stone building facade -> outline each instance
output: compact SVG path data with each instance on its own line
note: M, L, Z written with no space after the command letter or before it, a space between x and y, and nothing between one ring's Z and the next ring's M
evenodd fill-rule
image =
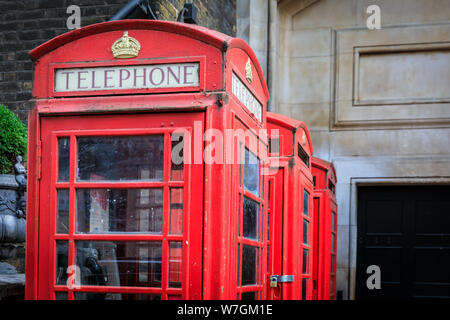
M0 5L2 9L0 16L0 102L7 106L20 117L26 123L28 111L33 107L30 101L32 86L33 65L28 53L32 49L50 39L69 31L67 27L67 20L71 14L66 11L71 4L79 6L81 13L81 27L92 24L107 21L129 2L129 0L16 0L1 0ZM155 0L150 0L149 3L154 13L159 20L176 21L185 3L192 3L198 8L197 19L199 25L207 27L235 37L236 31L236 0L226 1L216 1L194 0L190 1L174 0L165 1Z
M364 270L357 270L358 261L365 257L377 255L390 262L381 271L382 287L395 286L395 282L409 281L411 296L420 296L425 283L433 284L429 294L437 296L448 296L450 286L447 273L450 254L448 244L430 241L429 247L418 247L419 234L415 233L410 240L402 238L402 223L408 219L416 221L416 231L425 226L421 219L430 215L430 228L441 229L438 233L428 232L448 241L450 231L450 204L442 199L449 196L448 188L441 185L450 185L450 13L448 0L269 0L265 6L257 0L237 0L237 36L247 40L263 63L271 97L270 110L304 121L311 131L315 155L334 163L337 171L338 229L337 289L345 300L357 297L357 274L363 275L358 281L364 285L368 276ZM408 214L405 204L379 195L371 208L377 212L371 216L378 219L373 225L361 226L365 214L358 204L365 186L371 186L381 192L385 190L410 192L407 186L415 186L421 190L419 194L438 189L442 191L441 200L426 203L440 209L420 211L412 198L416 211ZM369 29L373 12L367 10L370 5L377 5L380 10L380 29ZM372 248L364 247L364 241L372 236L366 231L376 223L380 223L383 234L379 229ZM409 246L410 254L415 255L414 265L407 265L406 261L395 262L403 256L402 246ZM436 273L438 269L443 274L432 279L422 273ZM398 231L390 233L387 227L394 227L398 221ZM404 210L387 214L397 205ZM384 242L386 249L375 244ZM401 241L396 248L391 244ZM409 275L411 279L398 280Z

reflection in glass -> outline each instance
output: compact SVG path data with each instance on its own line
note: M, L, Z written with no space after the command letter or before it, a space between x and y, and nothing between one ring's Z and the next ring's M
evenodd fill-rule
M302 270L303 274L307 274L309 270L308 271L308 266L309 258L308 260L309 250L305 249L303 249L303 266Z
M308 285L308 280L307 278L303 278L302 281L302 300L306 300L307 299Z
M99 137L80 137L77 139L78 145L78 160L77 180L81 181L128 180L144 180L163 181L164 153L164 135L148 135L146 136L121 136Z
M61 182L65 182L69 181L70 167L70 138L58 138L58 181Z
M335 252L335 234L333 233L331 233L331 251L334 252Z
M260 161L255 155L245 148L245 153L244 176L244 188L248 191L252 193L257 196L259 196L259 189L260 170L259 172L260 166Z
M242 247L242 285L252 285L257 284L257 277L258 265L257 267L258 259L258 248L256 247L243 244Z
M304 199L303 214L307 216L309 216L309 195L308 191L304 190Z
M182 284L182 242L170 242L169 245L169 287L181 288Z
M259 207L259 203L249 198L244 196L243 211L243 236L247 238L254 239L258 239L258 225Z
M130 301L139 300L161 300L161 294L148 294L126 293L106 293L98 295L92 293L80 292L75 292L74 295L75 300L95 300L101 297L105 298L100 300L132 300Z
M332 232L335 231L335 224L336 218L336 214L333 210L332 215L332 225L331 230Z
M80 269L81 277L81 285L106 286L159 287L161 287L162 269L162 244L158 241L145 242L129 241L75 241L76 253L76 264ZM102 299L106 299L106 293L97 293L90 298ZM143 276L143 272L147 273L146 277Z
M57 190L57 220L56 233L61 234L68 234L69 230L69 189L61 189Z
M243 292L241 296L242 300L256 300L257 298L256 294L258 293L256 292Z
M184 135L181 133L173 133L171 139L171 145L172 149L171 154L171 181L184 181Z
M309 223L305 218L303 221L303 242L304 244L308 244L308 235L309 227Z
M55 300L67 300L68 298L68 293L66 292L55 292Z
M175 235L182 235L183 231L183 188L170 188L170 216L169 233Z
M67 283L68 256L68 241L64 240L57 240L56 243L56 279L55 284L58 285L66 285Z
M77 222L76 229L77 233L99 233L122 232L141 232L162 233L162 212L163 192L162 188L152 188L150 189L76 189L76 210Z

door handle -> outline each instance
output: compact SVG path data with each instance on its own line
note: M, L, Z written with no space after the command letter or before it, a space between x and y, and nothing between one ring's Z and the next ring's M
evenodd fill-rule
M277 287L278 282L282 283L285 282L283 283L293 282L294 280L294 275L286 275L280 276L276 275L272 275L271 277L270 275L270 287Z

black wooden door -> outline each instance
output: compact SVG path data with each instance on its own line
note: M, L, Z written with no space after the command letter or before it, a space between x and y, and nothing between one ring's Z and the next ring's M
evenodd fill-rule
M358 203L356 293L356 299L428 299L439 298L450 299L450 186L398 186L394 187L358 187ZM381 282L381 289L368 289L367 280L373 273L367 273L367 267L374 264L380 268Z

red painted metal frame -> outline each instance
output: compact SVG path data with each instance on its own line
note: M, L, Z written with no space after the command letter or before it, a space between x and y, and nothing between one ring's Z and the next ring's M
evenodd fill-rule
M126 134L136 133L143 128L136 125L148 118L159 119L158 132L168 133L177 127L172 117L187 117L202 113L202 124L193 128L194 135L210 129L222 132L235 128L236 123L250 132L258 143L257 149L251 151L261 159L261 168L265 167L267 162L267 135L260 130L266 127L266 104L269 97L262 70L253 51L244 41L202 27L166 21L124 20L92 25L60 35L29 52L36 63L33 92L35 106L29 116L29 158L37 161L29 161L26 278L26 299L51 298L50 290L66 290L62 287L52 285L53 274L45 279L41 273L47 269L54 273L51 260L55 247L42 245L52 239L114 239L119 240L132 239L149 240L155 237L151 235L74 235L68 236L51 235L55 221L45 221L46 210L55 210L55 200L49 201L45 199L51 194L44 191L61 187L107 187L102 183L71 182L67 184L55 183L54 150L57 136L61 134L70 136L72 140L82 132L69 130L83 127L84 120L68 123L66 119L85 119L89 122L96 121L88 119L109 119L95 122L89 130L109 130L112 135L118 127ZM184 185L195 183L191 190L191 197L184 203L190 202L190 210L202 207L202 223L184 225L189 234L202 234L202 243L197 255L183 256L183 266L194 270L201 267L201 275L185 274L184 282L194 285L188 289L185 285L182 292L184 298L197 299L236 299L237 294L251 289L237 287L236 263L237 243L241 241L237 235L237 191L236 186L239 164L202 163L190 166L191 176ZM112 65L111 44L122 35L124 30L141 42L141 51L136 59L114 60L114 65L135 65L139 64L196 61L200 62L200 86L191 88L88 92L77 93L71 92L53 93L55 67L79 67ZM260 123L232 93L231 78L233 72L239 76L248 89L262 103L262 119ZM261 279L258 298L266 298L266 242L263 237L259 245L260 257L264 262L258 275ZM267 179L261 176L260 216L260 229L263 235L267 232L266 219ZM43 123L66 124L46 139L41 132ZM109 292L157 292L150 288L127 287L123 288L108 288ZM163 184L156 183L122 183L114 186L138 187L143 186L169 186L166 179ZM243 73L249 59L254 81L249 83ZM105 287L84 287L88 291L105 291ZM199 148L204 152L206 144L194 142L193 149ZM74 209L74 190L70 194L72 213ZM168 197L165 192L164 206L166 215ZM71 152L71 164L75 163L75 151ZM183 243L183 250L196 245ZM71 231L74 232L74 221L71 221ZM182 185L178 182L169 182L175 186ZM233 148L238 145L238 140L233 141ZM146 132L153 130L145 127ZM183 126L192 128L192 124ZM177 294L181 290L173 289Z
M305 164L298 156L298 149L300 144L310 159L313 149L308 129L304 123L284 116L271 113L267 113L267 125L270 137L282 137L278 156L270 154L270 168L275 172L281 170L284 179L277 178L273 179L274 186L270 192L271 203L278 205L271 209L271 240L271 251L270 256L278 260L281 252L281 268L276 266L280 261L271 261L272 269L268 274L273 274L281 269L283 275L294 275L294 282L278 284L281 289L282 300L293 299L298 300L302 299L302 279L306 278L311 284L312 256L312 229L314 225L312 212L312 196L313 190L311 170L310 165ZM308 244L303 244L303 219L309 220ZM303 248L308 249L307 273L303 273L302 267L303 263L303 257L302 252ZM309 207L306 215L302 214L304 210L303 195L305 189L309 194ZM269 288L269 298L277 298L277 289ZM310 299L312 286L308 285L306 298ZM277 233L282 229L282 238L277 238ZM282 228L278 225L276 221L282 221Z
M336 276L337 236L337 220L336 183L337 183L336 174L333 164L313 156L312 161L312 173L315 179L314 195L314 216L318 224L314 230L314 244L315 248L314 265L314 277L317 282L317 288L314 294L314 299L321 300L332 300L336 299ZM334 217L334 224L332 220Z

